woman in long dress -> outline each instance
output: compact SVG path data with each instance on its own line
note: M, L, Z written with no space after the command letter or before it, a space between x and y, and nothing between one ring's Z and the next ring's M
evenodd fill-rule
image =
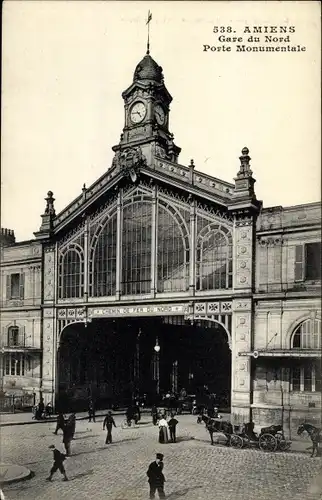
M159 443L168 443L168 433L169 427L166 419L165 419L163 415L162 417L159 421Z

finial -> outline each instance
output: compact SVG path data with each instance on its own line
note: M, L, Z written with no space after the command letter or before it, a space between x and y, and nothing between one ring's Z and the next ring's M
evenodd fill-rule
M53 197L53 193L52 191L48 191L47 196L47 198L45 198L46 203L45 214L51 215L55 215L54 203L55 199Z
M84 182L82 190L83 192L86 191L86 185Z
M239 157L241 164L240 169L238 175L252 176L252 172L250 168L250 161L251 159L249 155L249 149L246 147L244 147L241 152L242 152L242 156Z
M146 25L148 25L148 31L147 46L147 50L146 54L149 55L150 53L150 42L149 38L150 34L150 22L152 19L152 14L149 9L148 14L148 16L147 20Z
M194 162L194 161L192 158L190 161L190 167L193 168L195 167Z

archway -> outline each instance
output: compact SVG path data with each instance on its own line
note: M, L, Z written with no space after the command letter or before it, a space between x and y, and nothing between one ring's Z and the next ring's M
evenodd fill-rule
M166 316L164 317L153 317L102 319L94 320L86 326L82 323L73 323L67 326L61 334L57 358L57 397L56 406L66 411L86 409L87 399L90 394L95 398L97 407L122 406L129 404L133 397L146 395L147 404L162 400L162 396L168 391L178 393L184 388L188 394L204 395L205 390L217 395L216 401L223 409L230 406L231 364L231 356L228 336L224 326L217 322L198 319L192 324L181 316ZM156 342L160 348L159 352L155 351Z

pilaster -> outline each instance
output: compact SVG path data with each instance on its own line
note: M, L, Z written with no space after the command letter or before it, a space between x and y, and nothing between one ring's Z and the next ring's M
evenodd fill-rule
M42 337L42 383L41 390L45 404L50 401L53 402L54 396L54 379L55 375L54 371L55 361L55 347L56 343L55 334L55 307L54 309L56 282L55 284L56 268L56 247L52 245L44 248L44 264L43 287L44 291L43 300Z
M122 267L121 269L122 261L122 188L120 188L118 193L117 202L117 231L116 254L116 300L120 300L121 292L121 287Z
M189 290L191 295L195 295L196 273L196 264L195 266L196 260L196 201L192 200L190 207L190 239L189 272Z
M154 184L152 191L152 216L151 239L151 293L153 297L155 297L157 285L157 222L158 224L157 217L157 188Z
M87 302L88 300L88 281L89 265L88 261L89 249L89 224L88 219L85 214L84 240L84 301Z
M247 299L234 299L232 306L233 310L232 325L232 402L231 400L233 422L236 424L249 421L251 420L252 386L251 383L251 358L239 357L239 352L251 350L252 344L253 323L252 316L252 298Z

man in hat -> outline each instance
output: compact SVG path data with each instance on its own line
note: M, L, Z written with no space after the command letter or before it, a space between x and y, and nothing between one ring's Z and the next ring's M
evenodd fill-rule
M106 439L105 444L111 444L112 442L112 426L116 427L116 425L113 417L112 416L112 412L110 411L108 411L108 413L104 420L103 425L103 430L104 430L106 426L107 430L107 435Z
M173 412L171 415L171 419L168 422L169 430L170 434L170 438L171 442L175 443L176 441L176 427L178 423L178 421L175 417Z
M66 458L66 455L57 450L54 445L52 445L48 448L53 450L53 454L54 462L50 472L49 478L45 478L49 481L53 480L52 479L53 474L58 470L59 470L64 477L64 481L68 481L68 480L65 469L63 463Z
M163 459L164 455L160 453L156 453L156 460L150 464L147 472L148 480L150 487L150 499L154 499L156 490L158 491L159 498L165 498L164 486L165 478L163 474Z

